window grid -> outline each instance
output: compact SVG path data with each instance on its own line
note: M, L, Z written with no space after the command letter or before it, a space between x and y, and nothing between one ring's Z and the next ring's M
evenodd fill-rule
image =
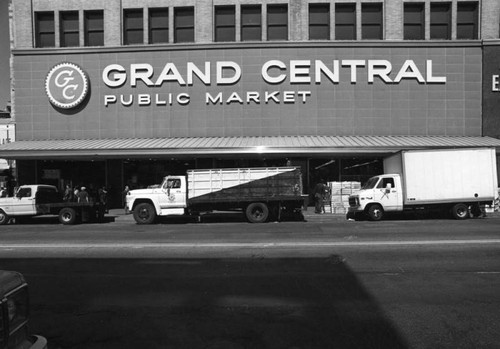
M356 40L356 3L337 3L335 6L335 40Z
M241 5L241 41L262 41L262 12L261 5Z
M431 3L430 26L430 39L438 39L451 40L451 3Z
M189 42L194 42L194 7L182 7L180 8L174 8L174 42L178 43Z
M60 47L74 47L79 46L79 16L78 11L60 11Z
M150 17L148 18L149 24L149 43L154 44L169 43L168 8L149 8L148 12Z
M362 39L375 39L379 40L383 39L383 7L382 3L363 3L361 8L362 10Z
M330 5L321 3L322 4L309 4L309 40L330 40Z
M478 39L478 2L457 2L457 39Z
M104 46L104 21L103 10L92 10L84 12L84 46Z
M280 40L288 40L288 6L285 4L278 4L274 5L267 5L267 41Z
M216 6L214 13L215 13L214 24L215 42L230 42L235 41L236 31L235 16L235 6Z
M404 40L452 40L479 40L479 1L461 1L433 2L427 3L427 11L425 2L406 1L403 5L403 31L402 35ZM360 29L361 39L383 39L384 33L383 2L361 2L361 11L356 12L357 2L343 2L333 3L334 9L330 9L332 3L320 2L308 4L308 40L356 40ZM233 5L214 6L214 42L247 41L262 41L263 29L267 29L267 40L288 40L288 4L267 4L267 12L263 16L261 4L241 5L239 13ZM194 7L161 7L148 9L147 23L143 19L143 9L123 9L123 45L144 44L144 25L148 26L148 43L153 44L173 42L194 42ZM104 10L83 10L83 27L79 25L79 11L59 11L59 24L54 18L54 12L46 11L35 12L35 47L56 47L56 38L60 47L71 47L80 46L80 27L85 31L81 37L85 46L104 46ZM263 17L267 22L267 28L262 27ZM236 38L236 32L239 28L241 34ZM172 34L170 27L173 23L174 29ZM331 23L335 26L334 30L330 29ZM361 18L361 25L355 23ZM335 17L332 23L331 15ZM236 22L236 15L240 16Z
M404 40L425 40L425 3L404 3Z
M54 12L35 12L35 45L37 48L50 47L55 47L55 33Z
M124 9L124 45L143 44L144 40L143 17L143 9Z

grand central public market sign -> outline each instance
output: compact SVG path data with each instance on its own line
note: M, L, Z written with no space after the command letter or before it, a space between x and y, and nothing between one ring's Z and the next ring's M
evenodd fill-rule
M270 60L261 65L260 74L265 83L271 85L278 85L288 80L292 84L322 84L324 79L334 84L340 83L340 71L346 69L350 75L350 83L354 84L358 83L358 70L367 69L367 83L373 83L377 77L387 84L397 84L406 79L415 80L421 83L446 83L446 77L433 75L432 59L426 61L425 77L413 60L406 60L392 78L393 66L388 60L333 60L329 66L320 60L292 60L286 63L279 60ZM175 83L181 86L193 86L195 82L210 86L214 84L218 86L229 86L239 83L242 79L243 71L240 65L231 61L204 62L203 68L191 62L186 63L186 74L182 74L174 63L166 63L159 74L152 65L145 63L130 64L127 68L118 64L111 64L104 68L102 75L102 79L105 85L112 88L118 88L127 85L134 88L140 83L152 88L158 88L167 83ZM204 104L209 105L237 103L241 104L280 103L306 103L312 91L299 89L298 91L278 91L274 90L262 92L254 91L224 93L220 92L205 92ZM192 101L189 93L158 93L144 94L105 94L103 101L105 106L116 104L130 106L135 103L140 106L147 106L152 104L160 106L177 104L186 105Z
M364 70L365 81L371 84L377 79L387 84L398 84L404 80L412 80L422 84L446 84L446 77L433 75L433 60L426 60L425 71L412 60L407 60L396 70L389 60L334 60L327 63L320 60L291 60L287 62L279 60L268 60L260 67L260 71L249 73L260 74L263 82L271 87L287 82L293 85L303 86L341 83L341 76L348 76L347 80L352 84L358 83L360 72ZM238 63L230 61L222 61L210 62L206 61L202 66L187 61L183 74L175 63L167 62L160 71L148 63L133 63L125 67L119 64L110 64L103 69L101 77L104 84L115 91L126 86L136 89L140 84L157 91L166 84L175 84L188 87L200 84L207 86L231 86L243 82L245 72ZM45 82L47 95L52 104L60 108L68 109L77 107L85 99L89 83L87 75L82 68L73 63L59 63L50 70ZM282 91L270 88L264 91L226 92L205 92L204 101L205 105L280 103L305 103L312 94L311 90L299 88L295 91ZM155 106L187 105L192 102L190 94L186 92L176 93L154 91L150 93L111 93L103 95L102 103L107 107L115 105L134 106Z

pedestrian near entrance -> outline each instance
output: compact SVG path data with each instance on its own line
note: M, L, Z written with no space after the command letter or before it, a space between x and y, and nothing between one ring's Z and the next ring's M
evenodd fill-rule
M125 214L128 214L129 212L126 203L126 198L130 190L129 186L127 184L124 189L122 193L122 200L123 206L125 210Z
M320 214L325 212L324 205L324 199L326 186L323 179L321 179L316 185L314 189L315 210L315 213Z
M104 207L105 212L107 212L107 190L105 186L102 186L98 191L98 196L100 204Z
M81 187L80 191L78 193L78 202L81 203L88 203L89 201L89 196L86 190L86 187Z
M69 202L73 201L73 197L74 193L73 190L70 185L66 185L66 186L63 197L63 201L68 202Z

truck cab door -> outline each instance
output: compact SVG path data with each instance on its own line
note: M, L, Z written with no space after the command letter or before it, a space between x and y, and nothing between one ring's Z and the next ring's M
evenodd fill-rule
M173 208L182 208L186 207L186 182L184 177L167 177L162 186L163 195L161 197L160 202L160 206L162 209Z
M36 210L35 194L32 189L33 188L27 187L21 187L16 194L16 196L13 201L13 209L16 215L36 215Z
M401 189L399 185L399 181L392 177L382 177L375 190L375 194L377 201L381 203L385 211L397 211L402 209L402 196Z

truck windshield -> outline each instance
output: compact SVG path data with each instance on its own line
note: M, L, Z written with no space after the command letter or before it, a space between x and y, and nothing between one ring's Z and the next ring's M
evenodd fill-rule
M369 179L362 188L363 189L371 189L375 188L376 185L379 180L379 177L373 177Z
M20 198L25 197L31 197L31 188L20 188L18 191L16 196Z
M176 178L168 178L164 184L164 189L175 188L179 188L181 187L181 183L180 179Z

